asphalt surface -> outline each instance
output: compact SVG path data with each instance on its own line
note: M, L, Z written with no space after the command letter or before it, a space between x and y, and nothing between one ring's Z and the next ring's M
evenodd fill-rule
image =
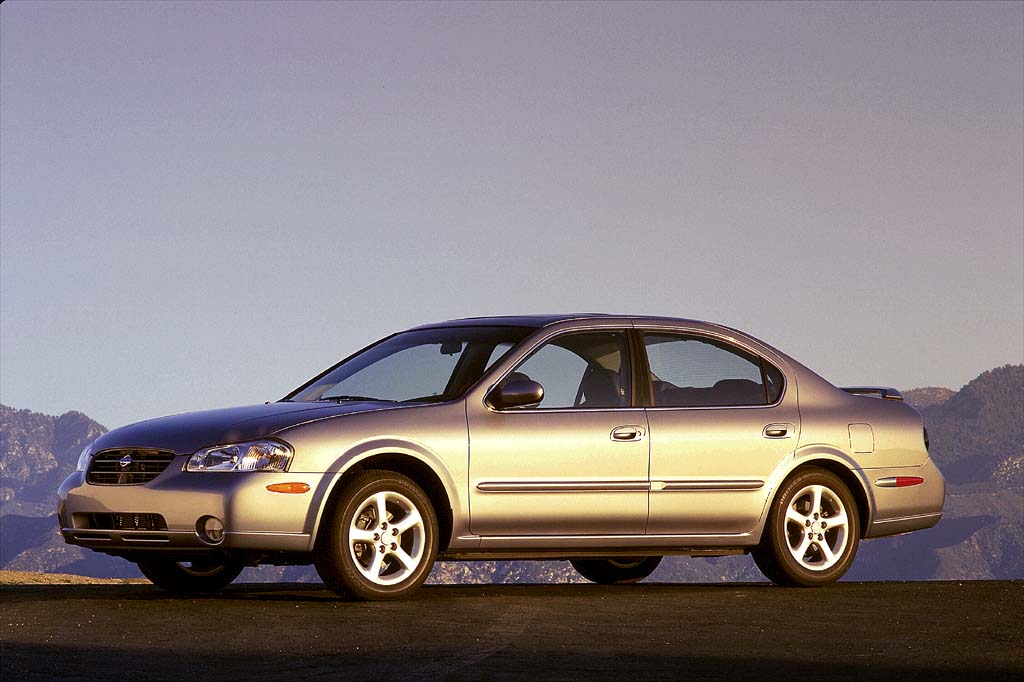
M345 603L318 585L237 585L214 597L173 598L147 585L0 586L0 676L4 681L53 680L244 680L296 678L314 680L548 679L839 680L1024 680L1024 582L992 582L848 583L812 590L784 589L762 584L671 585L647 583L629 587L570 585L433 586L423 588L412 601L385 603Z

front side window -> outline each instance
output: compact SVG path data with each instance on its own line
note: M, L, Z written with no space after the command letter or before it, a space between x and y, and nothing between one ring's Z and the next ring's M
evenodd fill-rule
M391 402L440 402L460 396L471 386L499 359L533 330L525 327L452 327L409 331L397 334L359 353L286 398L295 401L324 401L373 400Z
M703 337L673 334L643 333L643 344L647 354L654 407L691 407L764 405L776 402L782 389L782 375L777 369L762 359L730 345Z
M529 379L540 383L544 390L544 396L538 408L596 408L627 407L631 405L628 341L625 332L592 331L564 334L549 341L521 364L505 380Z

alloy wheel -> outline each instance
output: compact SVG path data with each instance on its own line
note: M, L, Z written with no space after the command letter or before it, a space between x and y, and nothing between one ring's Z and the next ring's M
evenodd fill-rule
M824 571L830 569L842 559L849 540L849 521L846 508L837 493L824 485L814 484L803 487L792 498L785 515L785 533L790 553L799 565L811 571Z
M426 547L426 531L422 514L408 497L394 491L380 491L370 495L360 502L348 528L348 548L356 569L368 580L378 585L393 585L403 581L416 571L423 559Z

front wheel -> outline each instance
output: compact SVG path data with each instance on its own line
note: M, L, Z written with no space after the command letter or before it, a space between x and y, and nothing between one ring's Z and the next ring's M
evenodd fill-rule
M136 563L143 574L158 587L167 591L182 594L216 592L230 584L243 570L245 564L223 557L209 557L186 562L177 561L163 557L139 558Z
M848 570L856 553L859 537L859 520L855 501L847 486L834 474L821 468L807 468L789 480L772 502L762 543L753 553L755 562L764 575L779 585L812 587L834 583Z
M586 579L599 584L631 584L642 580L650 575L658 566L662 560L662 556L648 556L644 557L630 557L599 559L575 559L569 561L575 570Z
M367 471L356 478L345 487L321 529L314 555L314 562L319 575L326 585L341 596L364 600L400 599L407 596L421 585L430 572L437 552L438 536L436 516L428 497L416 483L404 475L388 471Z

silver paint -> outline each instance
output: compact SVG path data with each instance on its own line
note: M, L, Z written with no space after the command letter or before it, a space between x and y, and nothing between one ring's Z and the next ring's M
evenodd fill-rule
M61 530L66 542L131 557L149 550L188 555L225 550L253 562L268 555L307 564L334 491L359 469L384 467L404 472L433 494L438 514L451 519L441 544L441 558L613 556L618 553L721 554L746 550L760 542L770 501L787 477L803 465L827 466L842 474L867 511L859 527L866 538L930 527L939 521L944 501L944 480L925 450L921 416L892 389L867 387L845 392L786 355L743 332L708 323L667 318L573 315L517 319L537 328L458 399L435 404L322 403L280 403L172 416L131 425L106 433L95 442L94 453L125 448L157 448L176 452L175 461L154 480L143 485L90 485L81 470L68 477L58 490ZM685 332L732 344L775 365L784 375L784 389L774 405L719 407L649 407L494 410L486 397L520 362L553 336L571 331L632 329ZM289 472L184 472L181 466L199 448L266 437L286 441L296 451ZM87 529L77 522L85 513L142 512L163 514L168 531L116 531ZM225 540L214 549L196 536L197 519L214 515L225 523ZM926 482L912 487L879 487L876 480L919 475ZM268 484L303 482L311 487L304 495L270 492ZM432 327L504 323L499 318L440 323Z

